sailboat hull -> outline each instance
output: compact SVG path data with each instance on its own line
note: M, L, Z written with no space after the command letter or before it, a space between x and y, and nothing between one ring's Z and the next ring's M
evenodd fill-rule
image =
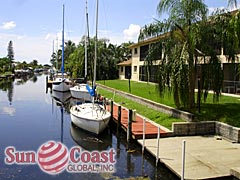
M70 100L71 96L70 92L68 91L66 92L52 91L52 96L58 105L59 104L63 104L63 105L65 104Z
M55 91L62 92L66 92L70 90L71 86L71 82L67 79L57 78L54 82L53 80L52 89Z
M79 127L95 134L100 134L108 125L110 118L111 114L103 108L103 106L96 104L93 105L92 103L84 103L84 104L72 106L70 110L71 118L72 122Z
M79 99L83 99L85 101L90 101L88 102L92 101L92 97L91 96L86 88L86 84L81 84L70 88L70 91L73 98Z

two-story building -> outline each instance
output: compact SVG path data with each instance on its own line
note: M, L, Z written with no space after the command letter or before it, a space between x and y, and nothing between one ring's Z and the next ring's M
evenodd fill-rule
M128 47L131 49L132 55L131 59L122 62L118 64L119 68L119 79L129 79L129 78L134 81L147 81L147 74L145 66L144 61L148 53L149 46L152 44L157 43L163 38L167 36L165 34L155 37L142 41L141 41L130 46ZM223 86L223 90L224 92L235 93L240 93L239 69L239 57L238 60L234 63L228 62L227 58L224 54L224 50L222 47L220 51L219 57L222 63L222 68L224 76ZM164 47L162 46L158 59L153 63L155 63L151 70L151 77L149 77L149 81L152 82L156 82L156 74L153 72L157 72L157 68L158 60L161 60L164 56ZM200 59L199 63L200 62L199 66L203 65L202 64Z

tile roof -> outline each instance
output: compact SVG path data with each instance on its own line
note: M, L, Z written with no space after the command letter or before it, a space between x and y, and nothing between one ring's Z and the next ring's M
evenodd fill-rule
M126 60L128 61L124 61L117 64L119 66L130 66L132 64L132 60Z

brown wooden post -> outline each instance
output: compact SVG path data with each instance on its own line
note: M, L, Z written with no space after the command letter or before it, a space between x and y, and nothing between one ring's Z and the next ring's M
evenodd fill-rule
M110 106L110 110L111 116L111 120L113 120L113 101L111 99Z
M129 142L131 140L132 136L132 110L130 109L129 108L128 121L127 136L127 141Z
M117 131L119 131L121 127L121 107L119 104L118 109L118 116L117 127Z

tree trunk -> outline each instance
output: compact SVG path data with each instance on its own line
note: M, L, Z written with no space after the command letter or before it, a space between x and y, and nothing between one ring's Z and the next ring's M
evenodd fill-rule
M194 108L195 104L195 91L194 93L195 87L195 69L193 61L194 62L193 54L192 53L188 54L190 55L189 58L189 109L190 109Z

